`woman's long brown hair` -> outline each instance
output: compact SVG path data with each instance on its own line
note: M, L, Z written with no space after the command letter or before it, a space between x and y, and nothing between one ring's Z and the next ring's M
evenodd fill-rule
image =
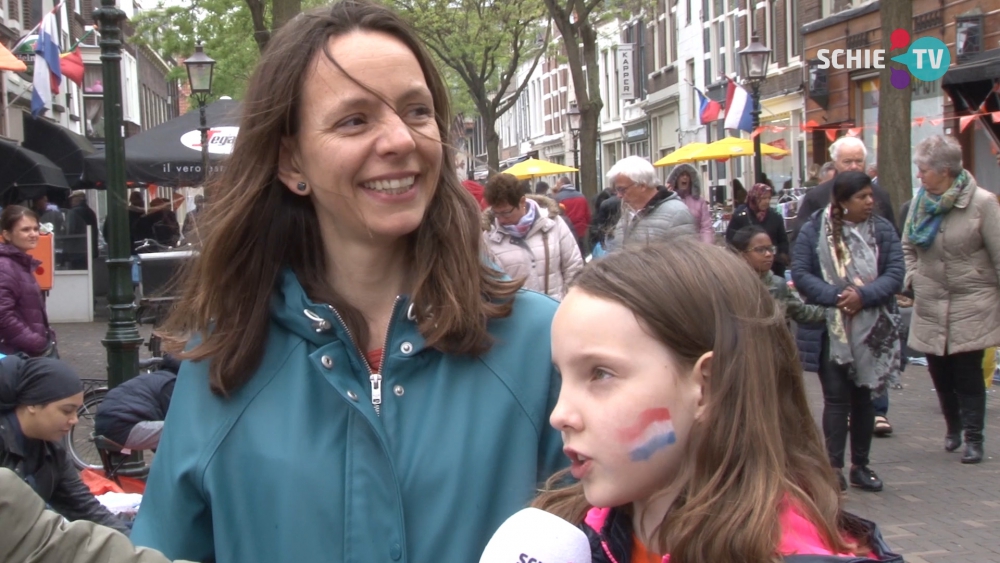
M716 563L722 561L765 563L780 561L776 551L781 535L779 514L784 502L789 501L814 524L831 550L841 552L860 549L846 542L840 532L847 525L842 516L838 483L809 410L797 352L782 313L757 276L745 262L725 249L680 239L671 243L621 251L588 265L570 287L626 306L689 370L704 353L713 352L712 371L707 383L705 416L693 428L677 485L681 492L656 532L659 545L650 548L664 550L674 563ZM553 477L534 505L578 524L589 508L580 485L557 488L565 473Z
M212 359L209 370L211 390L224 396L250 379L261 361L268 332L272 294L281 269L292 268L310 299L335 306L363 350L368 349L368 328L360 312L330 289L318 218L310 199L293 194L277 179L278 157L282 139L297 134L302 89L314 57L328 54L329 39L358 30L385 32L406 44L417 57L432 95L443 149L441 178L419 229L410 235L412 300L417 306L417 323L429 346L451 353L478 355L493 344L486 325L489 319L509 315L517 283L502 280L502 275L482 263L478 205L458 182L449 135L451 115L447 89L431 58L406 24L389 9L367 0L343 0L330 6L303 13L284 25L271 40L251 78L242 109L240 132L224 171L207 188L208 207L198 223L204 239L201 254L178 278L183 296L160 331L174 350L183 347L195 333L203 339L181 357L194 360Z

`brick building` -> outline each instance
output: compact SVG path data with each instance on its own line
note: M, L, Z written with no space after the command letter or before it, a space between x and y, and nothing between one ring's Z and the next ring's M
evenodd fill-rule
M976 107L986 98L994 79L1000 78L1000 50L987 51L987 46L1000 39L1000 0L912 0L913 16L912 39L929 36L943 40L951 54L951 66L944 78L931 82L911 80L913 125L910 146L933 134L956 134L965 148L965 165L977 175L990 172L996 163L991 154L992 143L984 127L970 127L960 134L956 115L968 113L968 108L961 101L963 91L969 91L970 103ZM893 30L882 30L878 1L840 0L833 2L806 0L800 6L806 25L802 27L807 65L807 97L806 118L820 125L808 137L809 162L823 163L827 160L831 138L854 127L869 148L869 162L874 162L879 140L877 131L880 70L821 68L819 49L846 49L863 51L881 49L883 34ZM963 40L956 49L956 35L960 27ZM994 98L988 108L1000 110Z

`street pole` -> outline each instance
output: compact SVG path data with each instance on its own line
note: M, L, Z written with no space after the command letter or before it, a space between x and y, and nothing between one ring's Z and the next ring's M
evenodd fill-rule
M200 95L198 98L200 118L200 125L199 130L201 134L202 171L203 172L202 181L203 189L207 182L209 175L209 159L208 136L208 129L205 111L205 95Z
M755 183L763 183L761 144L760 135L758 129L760 125L760 115L761 111L760 106L759 81L754 81L752 85L752 99L753 103L752 114L752 128L753 132L758 133L754 137L754 155L755 177Z
M108 295L110 318L106 337L102 342L107 349L108 365L108 385L113 388L138 374L138 352L142 339L137 329L131 271L132 265L125 176L124 132L122 112L122 94L120 68L122 43L120 23L126 14L115 6L115 0L101 0L101 7L94 11L94 18L100 27L100 41L104 88L105 148L107 166L108 234L109 254L108 265L110 286Z
M575 177L575 182L574 187L583 194L582 186L580 184L580 174L579 167L580 169L579 154L579 132L573 133L574 145L574 168L576 168Z

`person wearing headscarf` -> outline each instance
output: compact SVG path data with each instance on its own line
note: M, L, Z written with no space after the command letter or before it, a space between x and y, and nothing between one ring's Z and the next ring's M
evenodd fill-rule
M913 289L914 304L907 346L926 354L928 367L946 423L945 450L955 452L966 441L961 463L974 464L982 461L987 398L982 369L984 350L1000 344L1000 206L995 195L978 185L971 173L963 167L961 145L952 137L934 135L917 144L914 156L921 187L911 203L903 231L902 247L906 264L905 287Z
M0 467L12 470L28 483L48 505L70 521L87 520L111 527L128 534L130 528L101 505L84 484L61 442L77 422L77 413L83 402L83 388L79 377L69 365L57 359L45 357L32 358L19 355L0 358Z
M715 234L710 207L703 195L700 175L691 164L678 164L671 172L667 180L667 185L678 194L687 207L693 218L698 229L700 239L709 244L714 244Z
M783 277L790 262L789 255L789 241L783 216L770 206L772 190L769 186L763 183L758 183L753 185L749 193L745 204L737 207L727 228L725 236L727 244L732 245L734 236L740 229L752 225L759 225L766 231L776 248L776 253L771 269L772 273L779 277Z

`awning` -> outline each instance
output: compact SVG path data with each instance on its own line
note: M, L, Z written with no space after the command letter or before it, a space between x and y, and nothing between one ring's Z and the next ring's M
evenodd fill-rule
M24 136L23 147L45 156L61 169L66 179L66 183L71 187L76 187L80 182L84 168L84 157L95 153L96 149L85 137L42 118L34 118L25 112L23 116Z
M52 199L61 199L67 197L70 190L62 170L45 156L10 142L0 140L0 201L5 205L47 195Z
M972 82L987 81L1000 78L1000 49L992 49L979 54L960 64L951 67L944 75L942 85L947 86Z

